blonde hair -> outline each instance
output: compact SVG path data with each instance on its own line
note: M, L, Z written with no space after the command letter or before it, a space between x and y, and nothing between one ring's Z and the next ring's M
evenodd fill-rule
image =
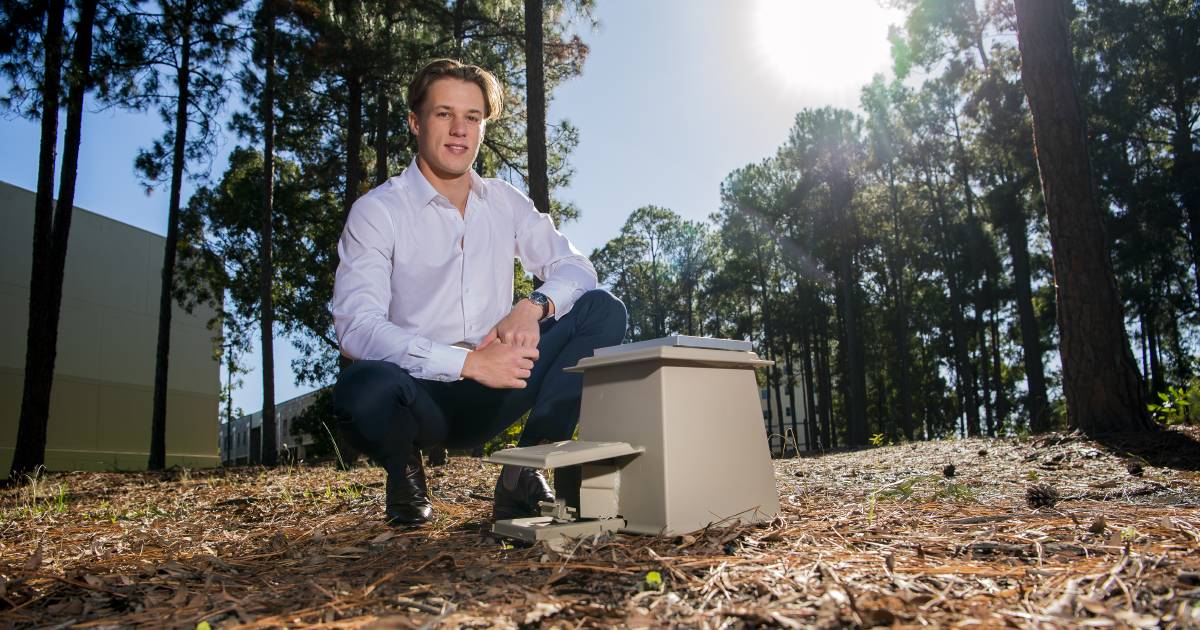
M484 119L489 121L499 117L502 111L504 95L502 86L493 74L475 65L467 65L453 59L444 58L431 61L416 73L409 85L407 93L407 101L410 112L417 113L424 101L430 86L439 79L452 78L473 83L481 89L485 104Z

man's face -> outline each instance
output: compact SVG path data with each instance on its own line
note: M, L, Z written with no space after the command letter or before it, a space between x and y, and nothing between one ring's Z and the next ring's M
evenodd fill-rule
M430 85L420 112L408 114L410 127L417 136L419 156L437 176L447 179L463 175L471 169L478 153L485 126L484 115L485 102L482 90L474 83L453 78L441 78Z

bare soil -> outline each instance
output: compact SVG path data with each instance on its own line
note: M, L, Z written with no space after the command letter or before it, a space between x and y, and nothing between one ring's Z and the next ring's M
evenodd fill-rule
M432 526L409 532L382 524L383 472L371 466L341 472L330 466L148 473L67 473L44 475L35 484L0 490L0 627L456 627L806 627L956 625L1039 627L1197 627L1200 617L1200 434L1195 428L1099 443L1065 433L1023 440L963 440L908 444L774 462L782 509L774 522L751 526L720 526L679 537L616 536L576 541L564 551L517 547L488 538L490 499L498 468L464 457L429 470L437 517Z

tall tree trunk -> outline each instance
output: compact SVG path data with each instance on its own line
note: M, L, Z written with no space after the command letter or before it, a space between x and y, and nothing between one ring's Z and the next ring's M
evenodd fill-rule
M1150 368L1149 377L1151 394L1165 390L1165 378L1161 358L1161 349L1158 318L1157 297L1152 289L1148 298L1149 302L1145 319L1147 324L1146 329Z
M792 368L791 345L791 340L786 340L784 346L784 384L791 414L791 425L795 455L799 456L799 423L798 419L799 411L796 404L795 395L795 389L796 385L794 372Z
M465 41L465 24L466 18L465 14L466 4L466 0L454 0L454 7L452 13L452 29L456 53L458 57L463 57L463 48Z
M761 246L755 249L757 267L758 285L760 289L761 309L763 321L764 343L767 359L777 363L768 368L768 388L773 395L778 416L778 432L782 439L786 432L783 406L780 391L780 375L782 371L778 363L775 347L775 336L777 332L773 324L769 287L770 281L765 260L766 256ZM786 450L786 443L781 446L780 455L783 456ZM755 235L756 241L760 236L756 229Z
M828 313L822 307L818 316L819 326L817 331L818 343L816 357L817 361L819 396L819 410L822 427L821 432L821 444L823 449L827 451L831 449L835 442L832 425L832 386L829 359Z
M44 462L56 344L47 344L48 340L57 336L57 329L50 329L47 287L50 283L48 271L52 264L54 176L56 161L65 5L64 0L49 0L46 13L46 32L44 36L44 65L41 89L42 104L37 186L35 198L27 340L21 410L9 479L17 480L35 472Z
M899 385L901 428L906 439L910 441L914 439L914 412L910 371L912 364L907 318L906 298L902 295L898 295L895 331L898 357L897 361ZM899 293L903 292L903 287L896 287Z
M181 188L184 168L190 92L191 28L193 0L185 0L184 9L179 15L181 48L180 63L177 73L177 98L167 232L165 241L160 293L157 345L150 451L148 461L148 470L163 470L165 466L165 438L170 338L173 298L174 278L180 219Z
M960 266L953 239L950 233L950 224L941 194L930 173L926 170L925 179L933 201L934 209L940 224L941 255L951 303L951 335L958 383L957 390L962 400L963 411L966 415L966 434L979 435L979 411L976 395L974 367L969 358L965 317L963 313L963 306L965 299L957 274Z
M75 29L76 35L68 78L69 85L63 159L52 233L51 262L49 273L49 282L45 289L47 293L48 315L47 327L50 335L47 351L52 360L56 356L57 334L62 298L62 287L65 274L65 263L73 214L80 147L83 105L86 93L90 86L90 78L93 41L93 28L97 14L98 0L81 0Z
M262 463L270 468L278 464L278 448L274 384L273 305L273 201L275 171L274 156L275 146L274 96L275 78L275 35L276 29L273 0L262 0L265 24L264 86L261 107L264 147L263 184L263 200L260 219L260 239L261 259L259 285L260 309L260 336L262 359L262 421L263 443Z
M543 0L524 0L525 36L527 128L528 162L528 183L530 197L538 211L545 213L550 210L546 137L546 106L544 73L543 16Z
M362 97L363 91L362 76L355 70L346 73L345 79L347 90L347 111L345 188L343 192L343 208L342 225L348 219L350 211L359 194L362 136ZM344 369L351 364L351 359L339 354L338 361L339 369ZM340 449L345 453L353 447L338 440ZM337 265L337 258L333 257L330 262L332 266L328 272L332 275Z
M1145 314L1139 312L1139 325L1141 344L1140 343L1141 365L1141 374L1149 374L1148 351L1148 340L1147 323Z
M989 437L995 437L995 426L994 407L992 401L991 380L992 376L989 363L990 354L986 331L986 310L984 306L989 302L983 297L991 292L991 278L986 274L976 300L976 316L979 362L981 373L979 379L982 391L981 399L984 407L984 429Z
M225 394L226 412L226 424L225 447L226 458L231 466L234 460L233 449L233 438L234 420L232 411L232 396L233 390L234 368L232 356L232 344L225 344L225 356L227 364L227 382Z
M803 324L804 328L803 339L803 364L804 398L807 429L806 434L806 446L809 451L818 448L821 432L819 423L820 419L816 409L813 370L813 355L815 339L811 317Z
M1041 337L1032 301L1031 269L1028 245L1026 215L1020 199L1015 191L1005 197L1009 207L1003 222L1013 267L1014 286L1021 331L1024 369L1027 386L1026 408L1031 432L1040 434L1050 429L1050 413L1045 378Z
M685 294L686 304L687 328L687 336L695 335L694 316L695 318L693 304L695 292L695 285L689 281Z
M900 398L900 425L906 439L911 441L914 436L914 412L912 399L910 370L912 362L909 339L908 304L904 282L904 274L907 264L901 245L901 209L899 197L899 188L896 182L894 171L889 167L889 204L892 217L892 248L894 257L892 263L892 281L888 286L892 288L894 313L893 333L897 351L897 364L898 394Z
M956 173L960 176L959 183L962 189L966 214L967 246L965 250L966 267L971 273L960 289L963 293L964 300L970 294L974 294L974 316L972 320L975 336L979 341L979 371L975 368L976 362L970 360L970 353L967 349L967 357L970 373L967 385L972 388L972 396L975 400L974 413L968 413L968 434L974 436L981 434L978 404L983 404L986 416L991 414L988 394L987 365L983 343L983 310L980 271L982 267L983 248L989 246L982 237L983 233L974 207L974 193L971 187L971 168L965 148L959 123L959 112L953 108L949 116L953 124L957 163ZM982 387L983 392L981 397L977 385Z
M1173 109L1175 125L1171 135L1173 155L1172 177L1180 196L1187 221L1187 229L1198 301L1200 298L1200 158L1196 155L1192 139L1193 127L1188 108L1181 95L1186 88L1178 84L1175 90L1177 97Z
M863 342L861 336L859 311L855 291L855 283L852 273L851 253L847 250L840 253L838 262L841 294L843 304L844 328L847 345L846 354L848 397L848 411L847 444L851 446L865 446L868 442L868 432L866 412L866 386Z
M1142 385L1128 341L1087 151L1082 110L1074 82L1075 76L1065 4L1040 0L1015 0L1022 76L1034 124L1034 142L1049 222L1055 274L1064 392L1067 404L1069 424L1091 435L1124 430L1147 430L1156 427L1147 414Z
M769 395L773 395L778 418L777 422L778 432L781 438L781 447L779 453L780 457L785 456L787 444L786 433L785 414L780 391L780 375L782 371L779 366L777 357L768 351L768 359L775 362L776 364L768 367L768 379Z
M390 104L385 82L381 79L377 85L376 102L377 111L376 115L375 162L375 185L382 185L389 178L389 126Z
M359 196L362 136L362 114L363 80L361 75L356 71L351 71L346 78L347 92L347 123L345 189L343 203L344 219L348 218L351 207Z
M650 255L651 259L650 271L651 273L650 285L651 289L651 302L653 333L655 338L665 336L665 312L661 305L661 300L662 292L659 286L660 273L657 259L656 246L651 235Z
M1001 428L1010 411L1010 402L1004 388L1000 347L1001 343L1001 337L999 329L999 315L993 308L990 324L991 343L994 381L994 388L996 399L997 428ZM993 438L996 433L992 433Z

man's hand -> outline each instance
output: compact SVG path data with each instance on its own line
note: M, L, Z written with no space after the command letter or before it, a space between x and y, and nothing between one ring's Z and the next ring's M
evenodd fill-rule
M515 346L504 343L487 343L486 347L482 343L478 349L468 353L461 373L463 377L472 379L488 387L497 388L512 388L521 389L525 388L533 366L539 355L536 345L532 347Z
M510 313L506 316L492 328L477 347L481 351L497 340L511 346L530 347L536 348L540 339L539 319L541 315L541 308L528 300L520 300L513 308ZM553 304L548 312L553 313Z

